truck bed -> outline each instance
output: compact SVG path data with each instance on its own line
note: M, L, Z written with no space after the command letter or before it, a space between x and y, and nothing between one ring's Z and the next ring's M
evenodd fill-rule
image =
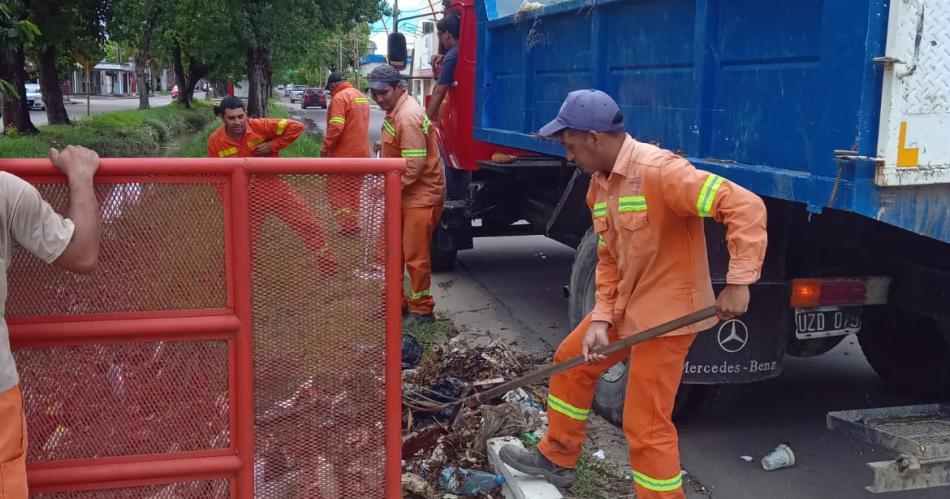
M770 3L757 0L592 0L546 1L542 9L514 14L520 3L509 0L478 1L479 16L474 139L550 155L564 155L561 146L532 134L556 114L565 95L573 89L597 87L616 97L624 113L627 129L633 136L685 154L698 167L713 171L766 196L803 203L814 213L829 207L856 213L939 240L950 243L950 187L942 183L886 188L874 183L878 140L884 69L871 60L886 52L888 9L885 0L778 0ZM835 151L849 151L859 159L836 160Z

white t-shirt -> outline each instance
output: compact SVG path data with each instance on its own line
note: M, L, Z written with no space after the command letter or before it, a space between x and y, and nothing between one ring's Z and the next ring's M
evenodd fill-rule
M0 274L0 313L4 314L7 295L7 279L6 272L10 264L13 250L13 242L17 243L37 257L48 263L55 261L70 243L74 229L73 222L56 213L35 188L24 180L6 172L0 172L0 264L3 270ZM10 346L9 336L5 320L0 316L0 393L7 390L18 384L18 377Z

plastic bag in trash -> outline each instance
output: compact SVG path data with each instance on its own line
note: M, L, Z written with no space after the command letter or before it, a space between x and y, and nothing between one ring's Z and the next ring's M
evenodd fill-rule
M418 341L411 335L406 334L402 334L402 369L407 369L415 367L420 361L422 356L423 350Z

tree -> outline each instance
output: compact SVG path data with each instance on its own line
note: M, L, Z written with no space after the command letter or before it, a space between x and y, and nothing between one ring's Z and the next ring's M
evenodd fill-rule
M301 43L309 39L314 29L320 32L344 31L361 23L377 19L388 8L382 0L352 0L345 2L322 0L311 2L301 2L294 0L236 0L245 16L242 33L247 56L247 78L249 83L248 102L248 114L257 117L265 116L269 97L272 89L272 60L281 59L285 53L299 52Z
M147 74L147 70L152 54L153 49L159 42L158 38L169 22L169 17L173 10L173 5L163 1L141 0L113 0L112 16L109 25L109 32L114 40L125 42L134 48L134 58L137 86L139 97L139 109L149 109L149 98L150 78Z
M70 122L64 103L61 74L63 66L60 62L62 57L73 62L78 55L87 60L98 60L103 55L100 46L105 39L103 24L108 15L110 2L106 0L73 0L69 2L62 2L58 0L30 0L28 4L29 19L37 25L43 35L37 37L32 47L31 53L37 60L39 71L39 83L45 105L49 124L66 124Z
M233 9L233 0L176 0L172 2L174 8L162 42L175 69L176 83L179 88L179 103L189 106L197 83L203 78L212 77L224 80L232 80L244 70L243 44L236 30L242 29L243 16Z
M27 103L25 86L27 78L25 67L25 46L33 41L40 33L36 25L24 18L23 4L17 0L0 0L0 96L2 96L4 110L3 115L5 134L15 131L19 133L35 134L37 130L31 120Z

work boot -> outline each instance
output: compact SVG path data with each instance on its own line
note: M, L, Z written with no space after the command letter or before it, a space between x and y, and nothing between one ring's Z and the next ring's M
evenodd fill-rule
M422 314L411 312L403 319L403 329L406 330L406 329L434 322L435 319L433 314Z
M550 461L535 448L526 449L516 445L508 444L500 449L499 456L504 463L516 470L531 476L542 476L552 484L561 488L569 488L575 480L575 469L561 467Z

